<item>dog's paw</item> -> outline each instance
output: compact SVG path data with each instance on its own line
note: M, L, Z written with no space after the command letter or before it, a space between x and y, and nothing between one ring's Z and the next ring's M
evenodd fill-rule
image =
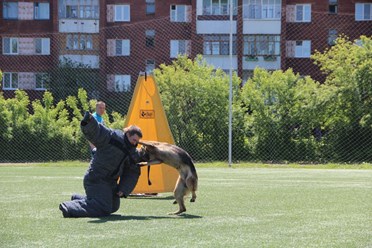
M182 209L184 210L179 210L175 212L168 213L168 215L179 215L187 211L185 210L187 209Z
M192 198L191 197L190 202L195 202L195 200L196 199Z

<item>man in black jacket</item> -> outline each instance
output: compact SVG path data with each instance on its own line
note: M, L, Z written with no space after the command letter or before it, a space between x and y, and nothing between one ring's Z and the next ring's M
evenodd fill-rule
M142 136L141 128L134 126L127 127L123 131L110 129L98 123L88 111L81 122L81 129L86 138L98 149L90 162L89 167L84 177L84 185L86 196L78 195L72 195L71 200L62 203L58 206L64 217L97 217L106 216L117 211L120 206L120 197L127 197L132 191L136 185L140 174L140 169L136 164L140 158L139 152L136 148L139 140ZM117 183L120 176L120 184Z

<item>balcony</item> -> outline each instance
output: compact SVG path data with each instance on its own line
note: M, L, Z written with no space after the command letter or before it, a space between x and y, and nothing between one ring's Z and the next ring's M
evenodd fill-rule
M59 22L59 32L64 33L99 33L99 20L75 19L60 19Z

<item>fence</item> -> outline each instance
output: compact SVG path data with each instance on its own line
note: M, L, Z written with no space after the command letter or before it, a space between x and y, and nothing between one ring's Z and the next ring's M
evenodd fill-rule
M34 29L28 30L19 10L18 18L1 31L2 53L0 57L0 69L3 74L2 86L3 94L0 98L0 162L22 162L90 159L88 144L79 129L79 122L85 110L94 111L95 100L106 102L107 111L104 117L106 125L113 128L122 128L139 72L153 73L159 86L163 103L176 144L187 150L196 161L228 161L229 72L230 68L229 52L230 38L229 6L223 1L190 1L180 1L176 4L165 1L145 1L137 5L123 4L106 4L99 6L97 1L69 6L69 1L60 1L58 12L51 9L50 19L42 22L31 15ZM371 13L367 11L372 4L341 1L328 4L282 4L278 0L265 4L238 0L235 4L232 29L233 37L232 51L233 88L232 161L307 162L372 162L372 83ZM3 15L3 23L11 22Z

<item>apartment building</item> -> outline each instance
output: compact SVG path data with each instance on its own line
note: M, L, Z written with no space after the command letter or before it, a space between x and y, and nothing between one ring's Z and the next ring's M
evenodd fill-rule
M310 75L315 79L322 81L325 77L319 71L318 67L308 58L316 51L323 51L333 45L336 38L340 35L346 35L352 40L358 39L362 35L372 36L372 1L331 0L314 2L307 0L296 1L292 0L286 0L285 9L286 14L282 16L282 31L281 35L285 48L281 53L286 55L282 59L282 68L291 68L303 75Z
M35 98L40 97L47 87L56 87L67 78L51 78L50 72L65 66L79 67L92 77L77 78L73 83L83 86L90 86L91 97L108 97L112 94L130 93L137 79L139 72L150 72L161 64L170 64L178 54L188 54L191 58L201 53L208 63L227 71L231 68L245 81L252 75L252 71L258 66L271 70L292 68L302 75L309 75L321 81L324 77L310 59L310 55L317 50L321 51L333 45L334 39L341 34L346 34L352 39L356 39L361 35L372 36L372 0L233 0L233 18L230 22L230 5L228 0L40 0L4 0L0 6L0 41L2 49L0 56L0 68L3 72L3 80L1 89L6 97L13 97L15 89L20 88L32 93ZM232 65L230 61L230 31L233 35L232 55Z
M0 6L1 10L0 27L1 42L0 69L3 73L2 90L6 96L12 97L14 94L14 90L18 88L38 92L45 91L44 80L47 71L57 64L54 50L53 52L50 45L53 41L54 22L52 18L57 13L52 13L54 6L54 2L39 2L3 1Z

